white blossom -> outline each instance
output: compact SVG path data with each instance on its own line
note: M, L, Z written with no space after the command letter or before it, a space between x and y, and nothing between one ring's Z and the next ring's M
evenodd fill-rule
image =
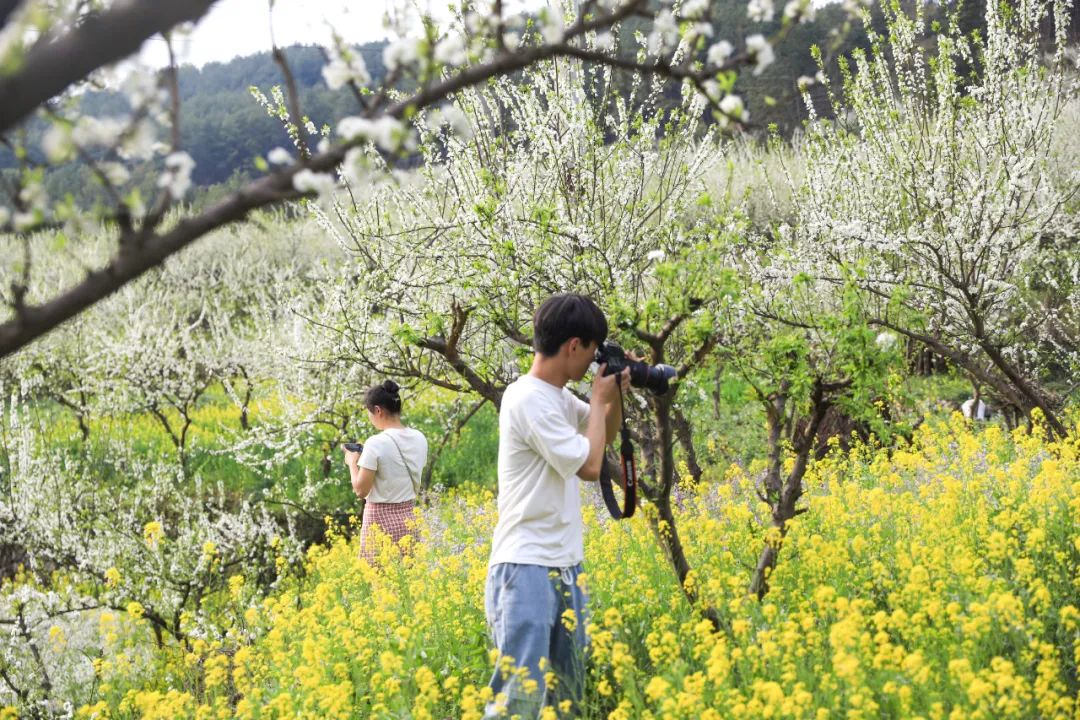
M468 32L473 35L478 35L485 32L488 21L486 16L471 9L465 16L464 20L465 26Z
M692 19L698 19L708 10L709 4L709 0L684 0L680 7L680 15L685 18Z
M40 181L31 181L24 185L19 193L19 198L22 202L24 206L34 210L44 210L48 205L48 196L44 186Z
M157 183L158 187L164 188L174 200L181 200L191 186L191 172L196 164L187 152L179 151L169 155L165 159L165 170L159 178Z
M330 89L339 89L349 82L354 82L364 87L371 82L371 78L362 55L358 52L352 52L348 58L340 57L335 58L322 68L322 76Z
M293 160L291 153L283 147L277 146L267 153L267 159L271 164L280 165L290 164Z
M437 131L444 126L445 120L441 108L428 109L424 114L422 123L425 128L430 131Z
M733 94L729 94L724 97L719 104L719 108L726 116L739 121L744 121L748 119L748 115L745 111L744 102L740 96Z
M541 31L545 42L549 44L556 44L561 42L564 36L565 31L564 20L561 12L558 8L548 7L541 10Z
M647 50L652 55L661 55L674 46L679 39L678 23L673 13L668 9L664 9L657 14L654 20L653 29L650 33L647 40Z
M118 118L99 118L88 116L82 116L72 130L72 139L79 147L88 148L99 146L110 147L115 145L124 130L124 122Z
M362 139L372 141L383 150L394 151L402 147L410 150L415 141L408 127L402 122L390 116L384 115L373 120L356 116L343 118L337 129L338 134L347 141Z
M120 163L116 162L104 162L99 165L99 168L105 176L109 183L115 186L120 186L126 184L130 178L130 173L127 167Z
M811 0L790 0L785 6L784 13L785 18L804 23L811 22L816 18L816 10Z
M336 182L332 176L324 173L317 173L305 167L293 176L293 185L296 190L303 193L308 193L313 192L322 197L330 196L336 186Z
M770 65L774 62L775 58L774 52L772 46L764 36L760 34L754 34L746 38L746 43L747 51L754 60L755 66L753 72L754 75L759 75Z
M734 51L733 45L728 40L722 40L710 46L707 52L707 59L710 65L718 67L722 66L730 57Z
M342 176L347 183L353 187L360 187L364 180L369 166L367 153L360 147L353 147L346 152L341 169Z
M47 159L53 163L63 162L73 156L74 147L71 127L62 123L53 123L42 136L41 147Z
M157 145L157 134L153 123L147 119L143 119L134 126L123 138L119 151L122 158L136 160L147 160L155 154Z
M593 45L596 50L607 52L614 49L615 43L614 35L610 32L602 32L597 35L594 41Z
M703 37L708 38L713 37L713 28L711 24L704 22L695 22L685 31L684 40L686 43L691 45L697 42L698 39Z
M474 131L471 123L465 112L455 105L448 104L441 107L441 110L443 119L450 127L453 132L459 137L466 140L472 139L474 135Z
M138 72L134 71L129 73L122 83L121 88L132 107L139 107L155 101L160 101L164 92L159 86L156 74L148 72Z
M405 38L388 45L384 48L383 55L384 63L388 71L411 68L419 60L419 48L417 39Z
M345 140L350 141L356 139L370 139L372 134L372 130L374 123L370 119L357 116L348 116L339 121L337 128L337 134Z
M760 23L773 21L775 10L773 0L750 0L748 4L747 15L751 21Z
M875 339L876 346L883 351L890 351L897 345L897 336L893 333L888 331L884 331L879 333Z
M463 64L466 60L466 53L464 43L462 37L456 33L452 33L437 43L434 52L434 57L435 61L445 65L456 66Z

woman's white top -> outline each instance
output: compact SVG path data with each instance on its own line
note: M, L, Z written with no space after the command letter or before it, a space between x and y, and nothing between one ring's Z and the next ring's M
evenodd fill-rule
M359 461L359 467L375 471L375 479L372 489L366 498L367 502L384 503L399 503L415 499L427 458L428 444L424 434L412 428L389 428L369 438L364 445Z

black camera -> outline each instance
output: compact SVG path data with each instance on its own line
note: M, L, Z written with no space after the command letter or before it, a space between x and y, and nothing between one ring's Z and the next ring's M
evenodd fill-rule
M353 452L362 452L363 448L363 444L356 442L352 442L350 443L344 443L342 447L346 450Z
M647 389L658 395L666 393L669 388L669 380L677 375L676 369L666 364L651 366L644 362L627 357L625 351L616 343L609 341L604 341L596 352L596 363L601 364L606 364L605 376L621 373L625 367L630 369L630 381L633 386Z

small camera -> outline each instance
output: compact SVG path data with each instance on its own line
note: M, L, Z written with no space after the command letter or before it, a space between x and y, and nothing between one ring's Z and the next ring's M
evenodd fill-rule
M352 452L362 452L363 448L363 444L356 442L350 442L348 443L344 443L342 447L346 450Z
M611 375L621 373L625 367L630 369L630 381L633 386L647 389L658 395L666 393L669 389L669 381L677 375L675 368L665 364L651 366L644 362L627 357L625 351L616 343L609 341L605 341L596 352L596 363L606 365L605 375Z

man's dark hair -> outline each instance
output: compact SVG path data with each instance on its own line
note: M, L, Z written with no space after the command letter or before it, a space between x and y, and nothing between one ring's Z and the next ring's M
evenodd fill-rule
M536 352L548 357L556 355L559 349L567 340L576 337L586 344L593 342L600 343L606 339L608 331L607 321L600 309L590 298L577 294L561 294L550 297L541 304L534 316L534 333L533 346Z

